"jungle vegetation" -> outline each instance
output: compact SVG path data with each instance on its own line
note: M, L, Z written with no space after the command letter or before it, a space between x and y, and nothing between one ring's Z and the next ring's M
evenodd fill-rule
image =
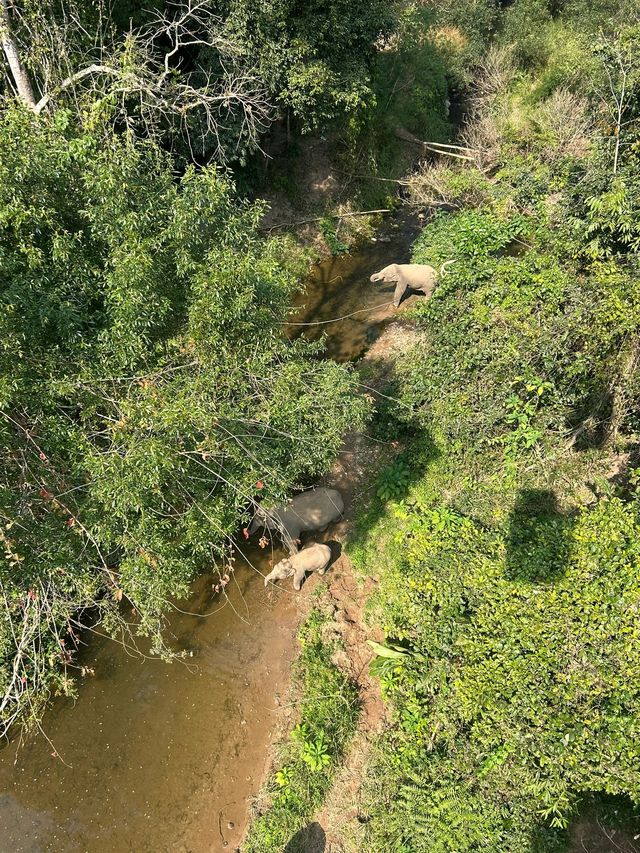
M414 261L435 265L454 259L431 300L413 311L417 346L398 366L388 393L396 399L377 410L374 428L381 438L402 436L403 450L380 477L350 554L357 565L381 580L370 610L371 622L383 628L388 639L373 665L394 714L369 766L368 797L358 849L403 853L488 850L494 853L539 853L566 849L570 821L594 796L614 798L632 812L640 800L638 739L640 643L637 613L640 601L638 457L640 306L640 10L633 4L517 0L503 8L491 3L433 4L455 60L450 68L467 92L467 109L456 152L466 159L439 158L408 178L413 200L438 209L414 246Z
M266 237L259 226L264 206L237 193L233 170L249 169L271 124L285 122L291 135L331 131L345 170L370 176L357 186L361 201L383 196L405 166L397 126L433 143L450 142L452 156L435 156L401 182L407 203L436 210L414 247L414 261L436 265L454 259L432 299L412 312L416 348L400 362L370 425L375 439L402 443L397 458L379 474L349 550L355 567L379 580L368 618L388 637L373 665L390 708L390 722L376 746L365 777L366 801L353 849L383 853L553 853L567 848L567 828L584 801L603 794L633 806L640 801L639 489L640 359L640 15L636 0L468 0L415 3L188 1L182 4L64 0L0 0L3 76L0 106L0 516L5 559L0 567L0 731L37 719L48 695L73 691L79 636L95 628L149 636L153 651L166 655L162 628L172 600L215 561L223 587L231 557L257 498L278 500L327 470L347 430L362 427L368 413L353 370L323 359L320 346L281 333L307 262L291 238ZM357 697L323 645L323 609L315 608L301 632L303 650L297 673L303 698L301 723L283 749L281 775L270 785L271 807L252 828L251 850L274 850L317 810L357 723ZM447 99L463 109L458 129L445 107Z
M362 422L366 407L350 369L320 358L317 345L289 341L281 331L307 261L289 240L264 237L258 228L264 207L241 199L224 164L248 155L277 111L289 110L310 128L368 99L368 64L391 24L382 4L365 4L346 26L342 0L296 15L294 6L235 3L139 4L91 4L26 2L0 5L5 64L0 119L0 295L2 311L0 385L2 564L0 571L0 735L15 722L35 721L48 694L73 691L76 652L83 629L147 635L155 653L168 654L161 633L166 612L198 573L217 565L223 588L238 535L258 497L276 501L326 471L348 429ZM351 64L337 60L347 50Z

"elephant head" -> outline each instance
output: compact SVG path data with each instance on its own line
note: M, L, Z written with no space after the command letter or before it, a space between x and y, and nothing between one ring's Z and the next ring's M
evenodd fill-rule
M258 506L255 511L254 517L249 526L248 530L250 534L255 533L260 527L269 526L268 522L269 520L267 513L262 507Z
M285 579L294 574L295 569L289 558L283 558L274 566L272 570L264 579L265 588L270 582Z
M399 276L399 271L396 264L392 264L371 275L369 280L373 283L380 281L396 281Z

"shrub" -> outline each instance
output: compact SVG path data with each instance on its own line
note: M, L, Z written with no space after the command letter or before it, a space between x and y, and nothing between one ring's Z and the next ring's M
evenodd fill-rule
M152 144L79 132L61 111L49 122L12 107L0 116L0 252L3 348L0 354L0 375L3 544L7 558L1 565L0 688L4 688L0 732L22 713L29 714L48 689L70 690L67 666L72 663L81 625L103 620L110 630L131 629L121 616L121 601L130 603L140 633L152 636L152 649L165 653L161 630L170 597L185 594L195 574L229 554L236 530L259 494L279 499L293 486L323 470L361 406L349 370L317 358L318 349L301 341L289 343L282 333L297 275L285 242L258 237L262 207L238 200L230 183L213 168L188 171L178 180L167 157ZM322 438L322 422L331 428Z
M359 712L357 689L330 659L340 642L327 637L332 612L322 605L316 605L300 629L299 636L301 651L294 668L294 688L300 697L300 720L281 747L278 764L279 768L268 782L263 795L269 806L252 822L245 849L247 853L281 853L295 834L307 824L323 800L335 771L354 732Z
M410 500L368 533L370 565L380 565L381 541L386 556L374 607L392 643L406 650L384 678L385 692L393 700L395 723L386 734L372 778L367 849L427 851L472 850L480 843L495 852L553 850L582 792L601 789L640 800L636 719L640 706L640 695L634 673L640 662L638 646L634 639L639 531L638 505L610 497L571 515L548 490L524 491L504 486L499 501L512 507L503 522L488 528L448 506Z

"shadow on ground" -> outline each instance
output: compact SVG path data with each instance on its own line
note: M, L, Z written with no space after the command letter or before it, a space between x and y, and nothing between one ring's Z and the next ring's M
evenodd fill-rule
M324 830L319 823L315 822L309 825L295 834L284 849L284 853L323 853L326 849L326 835Z
M570 827L568 853L640 853L640 813L627 797L595 793L586 797L580 811Z
M573 532L576 517L562 512L554 491L542 489L525 489L520 492L509 515L506 541L506 571L509 579L532 582L553 581L564 575L569 565L573 549Z

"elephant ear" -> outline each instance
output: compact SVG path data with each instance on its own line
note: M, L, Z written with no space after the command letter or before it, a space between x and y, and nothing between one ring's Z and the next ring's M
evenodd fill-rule
M385 280L390 281L398 281L402 276L397 264L391 264L386 269L385 276Z

